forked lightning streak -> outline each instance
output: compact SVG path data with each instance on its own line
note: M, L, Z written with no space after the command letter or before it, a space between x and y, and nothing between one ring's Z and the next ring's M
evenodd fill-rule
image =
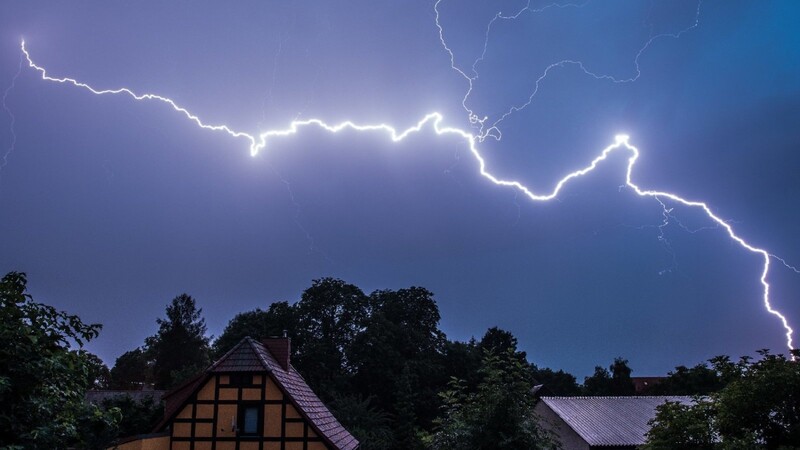
M784 315L772 307L770 300L770 285L768 280L771 258L776 259L790 269L798 271L783 260L763 249L753 246L736 234L730 224L715 214L707 204L701 201L687 200L673 193L640 188L632 179L633 169L641 152L630 143L628 135L618 135L613 143L603 149L601 153L586 166L564 176L549 193L536 193L518 181L498 178L487 170L486 163L478 148L480 137L464 130L443 125L443 116L437 112L429 113L413 126L401 131L388 124L361 125L348 121L332 125L318 119L295 120L285 129L264 131L257 135L235 130L227 125L214 125L203 122L198 116L166 97L154 94L138 94L128 88L108 89L98 89L71 78L58 78L49 76L44 68L34 63L22 40L21 50L27 60L28 66L38 72L43 80L73 85L98 95L109 94L125 94L136 100L153 100L165 103L201 128L226 133L232 137L246 139L250 144L250 152L253 157L266 147L271 138L287 137L296 134L304 127L315 126L335 134L344 130L384 132L395 143L429 126L437 135L452 135L463 140L478 163L480 174L494 184L514 188L533 201L545 202L556 198L567 183L590 173L615 152L625 152L629 154L624 184L638 195L644 197L653 197L663 205L664 199L690 207L702 209L709 218L725 230L729 237L743 248L763 258L763 268L760 279L763 289L763 305L768 312L778 318L785 332L786 344L790 350L794 348L792 339L793 331Z

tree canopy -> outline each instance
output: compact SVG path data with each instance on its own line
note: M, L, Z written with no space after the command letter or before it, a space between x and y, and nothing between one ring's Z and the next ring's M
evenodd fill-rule
M103 375L97 368L99 359L83 350L83 345L98 336L101 328L100 324L86 324L78 317L34 301L26 291L27 279L24 273L11 272L0 280L0 340L5 344L0 347L0 420L0 447L17 448L47 449L77 446L84 448L101 448L114 433L119 419L119 411L115 409L103 411L84 400L86 390L96 384Z
M360 440L362 449L448 449L557 448L552 435L540 427L532 409L538 399L532 388L542 383L548 395L632 395L634 391L628 360L617 358L607 368L600 366L580 386L573 375L531 363L511 332L491 326L479 340L449 341L440 328L440 313L432 292L420 287L375 291L367 295L356 286L334 278L314 280L296 303L276 302L265 308L236 314L213 345L215 360L246 336L258 339L285 334L292 338L292 362L314 390L330 406L335 416ZM33 301L26 291L26 275L12 272L0 281L0 338L15 345L0 347L0 402L8 407L0 411L0 448L59 448L68 445L83 448L102 448L119 435L147 432L161 414L163 405L153 402L137 403L125 398L108 401L98 407L83 401L88 388L140 389L150 384L168 388L208 367L212 350L201 310L188 294L179 295L166 305L165 317L157 319L158 330L140 347L121 354L110 372L100 359L83 350L84 343L96 337L101 327ZM797 361L763 351L759 360L716 357L708 365L678 366L662 383L654 385L646 394L698 394L693 405L670 403L660 407L649 437L648 448L787 448L800 445L800 374Z
M762 448L771 449L800 447L800 364L797 360L800 354L796 349L792 353L795 359L787 358L782 355L773 355L763 349L757 362L745 357L734 363L727 357L718 357L712 360L712 367L719 378L728 382L720 390L707 396L697 397L694 405L682 405L670 404L660 407L648 437L649 449L688 447L712 449L747 448Z
M650 387L647 392L648 395L705 395L719 390L725 385L724 381L716 371L705 364L699 364L693 367L689 368L685 366L677 366L674 371L669 372L665 380Z
M284 332L294 336L297 325L296 310L285 301L272 303L266 311L259 308L255 310L236 314L230 321L213 345L214 359L219 358L244 338L248 336L260 341L264 338L282 336Z
M111 383L111 387L115 389L126 390L131 390L140 389L152 381L152 366L148 359L146 349L140 347L126 352L117 358L113 367L110 372Z
M461 380L453 379L449 385L449 389L440 394L443 400L444 416L437 420L437 430L426 440L429 448L436 450L448 450L469 449L482 450L535 448L539 449L558 448L555 437L540 426L534 411L535 399L531 393L532 379L528 366L520 361L512 349L493 351L485 350L480 370L481 380L474 392L470 392Z
M295 306L297 320L293 342L296 346L296 354L295 365L302 370L306 379L314 385L327 387L334 390L339 389L353 369L349 356L354 342L364 329L365 323L371 312L371 305L368 297L356 286L335 278L324 278L313 281L312 286L306 289Z
M630 375L632 371L628 365L628 361L618 356L610 366L608 370L596 365L594 374L584 379L584 395L610 395L619 396L634 395L635 389Z
M181 294L173 299L166 309L166 318L157 320L159 328L156 334L146 340L148 356L153 360L153 379L157 388L171 388L206 368L210 363L210 338L206 336L206 328L205 321L202 315L202 309L197 308L195 299L186 294Z

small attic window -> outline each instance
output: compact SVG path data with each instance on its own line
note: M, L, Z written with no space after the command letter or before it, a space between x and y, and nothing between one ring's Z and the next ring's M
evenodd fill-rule
M239 406L238 417L238 428L240 436L255 436L260 435L260 426L262 422L261 414L262 408L257 404L242 404Z
M251 386L253 385L253 375L248 373L234 373L229 375L229 381L230 385L238 387Z

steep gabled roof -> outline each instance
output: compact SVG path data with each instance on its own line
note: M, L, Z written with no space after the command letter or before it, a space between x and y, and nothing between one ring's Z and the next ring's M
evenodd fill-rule
M256 347L256 344L261 347L253 338L246 337L208 368L207 372L211 373L230 372L258 372L271 371L271 367L265 364Z
M163 397L171 404L177 403L173 410L165 412L164 420L157 426L156 430L163 429L179 411L180 407L193 395L216 373L243 372L266 372L270 374L278 386L290 400L301 415L306 419L317 434L330 445L337 449L346 450L355 450L358 446L358 441L343 427L295 369L290 365L285 371L265 346L247 336L211 366L203 373Z
M162 396L162 399L165 403L165 409L163 418L154 428L154 433L162 431L166 426L180 410L190 397L205 384L209 377L207 373L203 372L196 375Z
M630 396L628 397L542 397L541 401L549 407L571 428L591 446L636 446L644 444L646 440L646 434L650 429L649 421L656 416L656 407L668 401L689 404L693 402L692 397L686 396Z
M251 339L247 338L279 385L290 398L300 413L310 422L317 433L322 436L337 448L344 450L351 450L358 447L358 442L338 421L308 385L299 373L290 364L288 370L284 370L266 348L260 343Z

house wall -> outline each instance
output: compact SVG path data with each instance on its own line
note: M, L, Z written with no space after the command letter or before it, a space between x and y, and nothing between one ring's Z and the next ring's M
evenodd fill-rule
M138 439L112 447L113 450L169 450L170 446L170 436L156 436L158 437L153 437Z
M232 374L216 374L209 379L177 414L171 425L170 450L327 450L327 446L295 408L268 373L251 373L252 383L244 385L236 382ZM244 403L260 408L262 418L258 436L242 436L238 427L239 406Z
M565 422L548 406L543 401L539 401L534 409L535 414L539 417L539 423L544 429L552 431L557 437L562 446L562 450L590 450L589 444Z

